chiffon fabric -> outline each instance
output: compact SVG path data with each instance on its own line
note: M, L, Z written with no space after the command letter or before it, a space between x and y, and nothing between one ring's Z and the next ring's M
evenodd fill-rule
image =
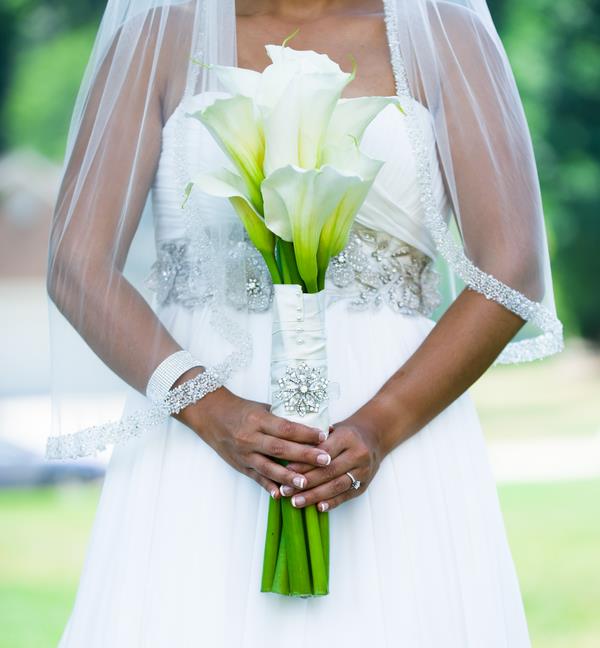
M379 648L524 648L530 645L521 597L477 412L468 391L417 433L386 456L367 491L330 513L331 537L330 595L311 599L288 598L259 592L269 495L254 482L232 469L189 428L173 419L115 447L109 466L74 607L59 648L317 648L367 645ZM326 309L330 380L339 384L339 396L329 403L333 423L343 419L371 398L381 386L412 354L435 325L427 316L400 314L384 303L379 309L351 310L345 301L331 298ZM423 226L414 159L406 142L405 123L396 108L385 109L366 130L362 150L386 162L359 215L359 222L396 236L434 256L434 249ZM173 124L192 106L182 104L164 126L160 161L152 191L158 242L182 235L176 209L180 197L173 192L176 158ZM219 360L222 339L209 323L210 307L187 308L173 302L159 310L161 319L180 344L210 363ZM255 349L249 366L233 375L227 387L246 398L268 403L271 319L269 310L252 314L247 321ZM199 123L189 118L184 145L203 152L199 165L224 163L221 155ZM438 174L434 180L436 199L444 209L443 184ZM132 412L143 405L143 396L131 395L126 408ZM432 132L425 128L431 158L436 160ZM189 100L196 106L209 98L198 94ZM417 109L426 126L429 114L420 104ZM213 207L231 213L225 201Z

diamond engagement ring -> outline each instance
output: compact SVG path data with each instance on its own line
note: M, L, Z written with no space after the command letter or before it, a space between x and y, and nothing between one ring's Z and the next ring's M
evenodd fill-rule
M360 488L361 484L360 480L356 480L354 477L350 472L346 472L347 476L351 479L351 488L357 490Z

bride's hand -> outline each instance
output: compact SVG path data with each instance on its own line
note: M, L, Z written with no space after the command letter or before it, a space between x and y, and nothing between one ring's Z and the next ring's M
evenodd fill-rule
M280 490L283 496L291 496L294 507L301 508L314 504L322 511L332 510L342 503L363 493L377 472L384 453L373 425L365 417L354 415L331 427L329 438L318 446L320 450L328 453L332 458L331 464L324 467L315 467L304 464L288 464L289 469L303 473L307 481L306 485L302 491L283 484ZM351 487L352 481L347 472L351 473L355 480L359 480L361 484L357 490Z
M194 404L183 409L177 417L194 431L234 468L252 478L262 486L274 497L279 497L281 484L302 488L307 480L302 474L280 464L277 460L296 462L313 467L330 463L331 458L324 449L317 447L325 435L319 429L306 426L271 414L267 404L240 398L222 386Z

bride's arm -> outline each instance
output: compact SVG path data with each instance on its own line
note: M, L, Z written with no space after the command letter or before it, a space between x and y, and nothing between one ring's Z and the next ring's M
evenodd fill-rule
M490 366L505 346L524 324L522 319L498 304L469 289L464 289L416 351L367 404L356 413L356 421L376 435L379 455L383 456L423 427L469 388Z
M92 86L59 192L50 237L50 252L47 285L51 299L101 359L128 383L143 393L149 377L159 361L180 348L142 297L125 278L122 273L129 247L138 225L159 159L164 80L155 60L157 49L157 21L149 21L134 34L138 39L127 69L121 79L115 58L121 61L128 34L118 33L100 68Z
M157 168L160 153L167 72L171 83L178 67L174 62L174 49L186 50L179 37L172 47L164 43L158 48L157 38L169 38L169 30L180 36L187 33L184 24L171 25L158 10L149 13L143 23L129 24L127 34L118 33L93 83L59 192L51 233L49 266L47 286L51 299L99 357L126 382L143 393L154 370L165 357L181 349L179 345L139 293L123 275L124 264ZM272 493L280 483L292 484L300 476L270 458L277 457L320 465L330 460L324 452L313 447L320 441L319 431L272 415L268 411L268 405L242 399L222 387L205 398L209 402L200 410L197 404L186 407L178 416L233 466L251 477ZM177 56L180 66L186 69L186 57ZM189 378L203 370L199 368L185 374Z

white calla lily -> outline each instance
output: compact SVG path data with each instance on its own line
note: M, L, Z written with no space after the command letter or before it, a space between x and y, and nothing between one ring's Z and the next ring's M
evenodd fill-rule
M325 273L329 264L330 259L340 253L346 245L352 224L370 189L383 163L358 152L354 166L354 174L359 180L349 187L338 203L335 210L326 221L321 231L317 257L317 262L319 269L319 279L320 287L324 286Z
M222 85L224 89L232 95L240 95L254 99L257 95L262 78L261 73L251 69L237 67L217 65L210 65L209 69L214 72L218 80Z
M344 74L339 65L333 61L325 54L321 54L311 50L296 50L287 46L281 46L269 44L265 46L267 54L273 63L277 65L284 63L294 62L299 68L302 74L309 73L317 73Z
M390 104L396 104L401 111L397 97L375 97L342 98L337 104L328 125L327 134L325 140L325 146L338 146L349 135L359 144L367 127L380 112Z
M264 121L265 140L266 144L264 168L266 176L279 168L290 164L309 169L320 166L321 153L330 121L342 91L350 79L350 75L306 74L291 81L277 104L269 111Z
M264 205L265 222L268 228L283 240L293 242L298 270L309 292L317 292L318 276L317 254L322 228L350 190L364 181L358 176L346 175L329 166L309 170L288 166L276 171L266 178L262 186Z
M239 95L224 99L217 99L210 105L196 112L186 115L197 119L205 125L221 148L233 163L246 184L247 191L251 202L258 211L262 211L262 200L260 192L260 185L264 177L263 167L265 147L264 135L261 122L257 118L252 100L244 96Z

